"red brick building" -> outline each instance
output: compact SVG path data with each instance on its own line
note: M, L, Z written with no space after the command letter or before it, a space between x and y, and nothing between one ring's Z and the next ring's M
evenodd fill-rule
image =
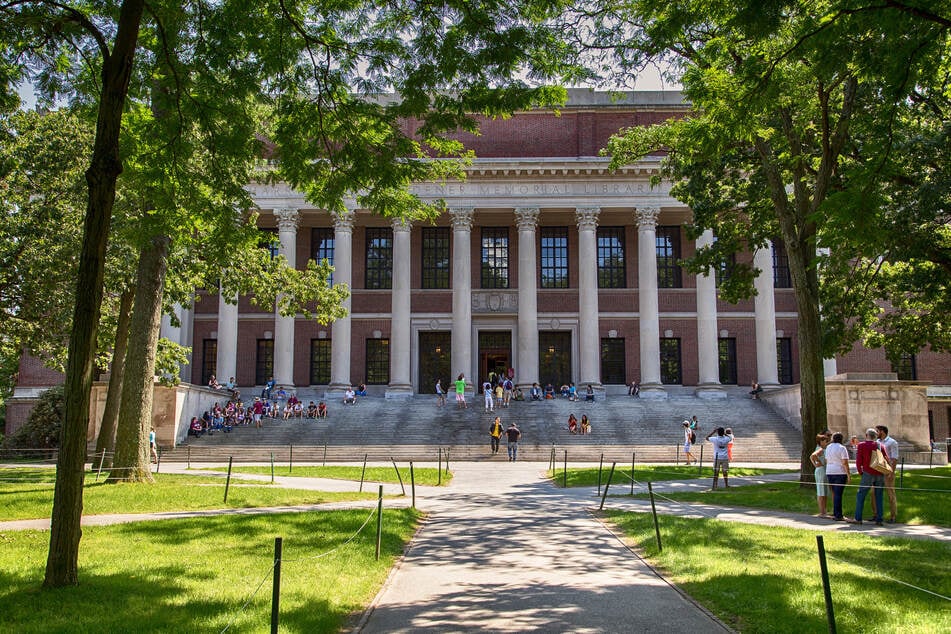
M287 259L300 267L310 258L326 258L335 266L334 281L350 285L349 316L327 327L303 318L285 318L255 307L243 297L235 307L206 292L190 307L179 307L182 329L165 325L163 335L193 347L191 364L182 371L184 380L203 385L213 373L221 380L234 376L239 386L260 386L272 375L279 384L335 394L363 382L370 392L390 397L433 392L437 377L446 388L462 372L470 386L479 386L489 372L512 372L518 385L573 382L583 387L590 383L599 395L622 391L626 382L638 380L644 397L662 397L675 385L715 399L756 381L765 387L798 382L797 315L782 244L746 256L767 273L757 280L757 298L734 305L718 299L715 276L693 276L676 265L713 236L708 233L695 242L687 239L683 226L692 212L669 194L669 185L651 187L649 179L659 171L660 158L650 158L612 173L599 151L619 128L660 122L687 112L677 92L634 92L615 100L604 94L578 89L557 116L550 111L522 112L507 120L484 121L481 135L464 137L477 156L465 182L417 184L414 190L425 199L444 199L449 210L432 225L395 224L353 204L347 214L335 216L313 207L288 186L252 185L263 230L276 231ZM934 438L947 437L951 403L951 364L948 357L924 351L894 370L881 352L855 348L850 354L827 362L827 373L898 371L902 379L927 381ZM31 361L25 360L20 379L24 390L34 384Z

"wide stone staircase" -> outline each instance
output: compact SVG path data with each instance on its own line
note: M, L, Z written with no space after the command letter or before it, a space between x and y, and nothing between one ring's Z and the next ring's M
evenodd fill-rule
M495 412L484 412L481 394L463 410L450 399L444 407L437 407L434 396L419 395L405 400L368 396L353 406L330 401L327 419L265 419L263 429L245 426L195 439L162 453L162 461L244 461L311 462L359 461L366 457L371 461L437 461L440 450L452 460L490 459L488 429L495 416L500 416L505 426L514 421L522 432L521 459L548 461L553 450L559 464L567 454L570 461L610 461L629 464L634 453L638 462L682 462L682 421L696 414L701 424L695 456L703 446L705 462L712 460L710 446L702 439L717 426L732 427L736 438L733 453L735 462L799 462L801 434L760 401L734 395L721 401L676 394L665 400L650 400L612 394L595 402L570 402L563 398L537 402L514 402L507 408L496 407ZM566 421L570 413L589 416L593 432L587 435L569 434ZM312 397L303 391L298 395L306 405Z

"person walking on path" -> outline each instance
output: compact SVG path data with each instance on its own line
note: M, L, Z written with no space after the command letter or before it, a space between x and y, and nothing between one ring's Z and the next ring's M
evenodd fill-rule
M437 407L445 406L446 402L446 397L445 392L441 384L441 379L437 379L435 386L435 390L437 395Z
M493 455L498 453L499 449L501 436L503 435L504 429L500 417L496 417L490 427L489 431L491 439L491 452Z
M880 449L877 439L879 434L875 428L868 428L866 432L866 440L860 443L856 450L856 468L861 477L859 488L856 495L856 505L854 523L862 525L864 503L870 488L873 489L873 493L875 505L874 514L874 523L879 526L883 525L882 517L883 513L883 490L885 482L884 473L871 466L872 454Z
M465 398L465 380L464 373L460 373L455 382L456 398L457 404L460 409L467 409L467 404Z
M158 457L156 445L156 434L154 428L151 428L149 434L150 458L152 462L158 463Z
M506 431L507 439L507 448L509 459L509 461L516 461L517 457L518 444L521 437L521 433L516 424L512 421Z
M889 504L890 514L888 522L893 523L897 521L897 501L895 489L895 480L900 449L897 441L890 437L888 427L884 425L878 425L876 428L880 445L885 452L886 459L892 467L892 471L884 474L885 488L887 495Z
M729 455L728 450L729 443L733 441L733 436L726 434L724 427L718 427L705 438L713 443L714 451L714 476L712 488L713 490L717 489L719 475L722 471L724 483L724 488L728 488Z

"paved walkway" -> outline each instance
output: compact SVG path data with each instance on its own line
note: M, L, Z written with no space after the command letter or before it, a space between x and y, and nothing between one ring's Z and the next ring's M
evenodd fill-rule
M659 577L590 514L586 507L595 500L589 491L555 489L543 478L544 464L505 461L487 463L454 463L454 481L444 494L426 500L421 506L431 514L356 631L363 632L570 631L574 632L643 631L729 631L722 624Z

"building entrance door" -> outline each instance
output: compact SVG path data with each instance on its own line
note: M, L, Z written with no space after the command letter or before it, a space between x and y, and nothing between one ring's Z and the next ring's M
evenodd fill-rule
M494 372L500 376L506 376L511 365L511 331L491 331L479 333L479 377L473 381L481 392L482 383L488 379L490 373Z

